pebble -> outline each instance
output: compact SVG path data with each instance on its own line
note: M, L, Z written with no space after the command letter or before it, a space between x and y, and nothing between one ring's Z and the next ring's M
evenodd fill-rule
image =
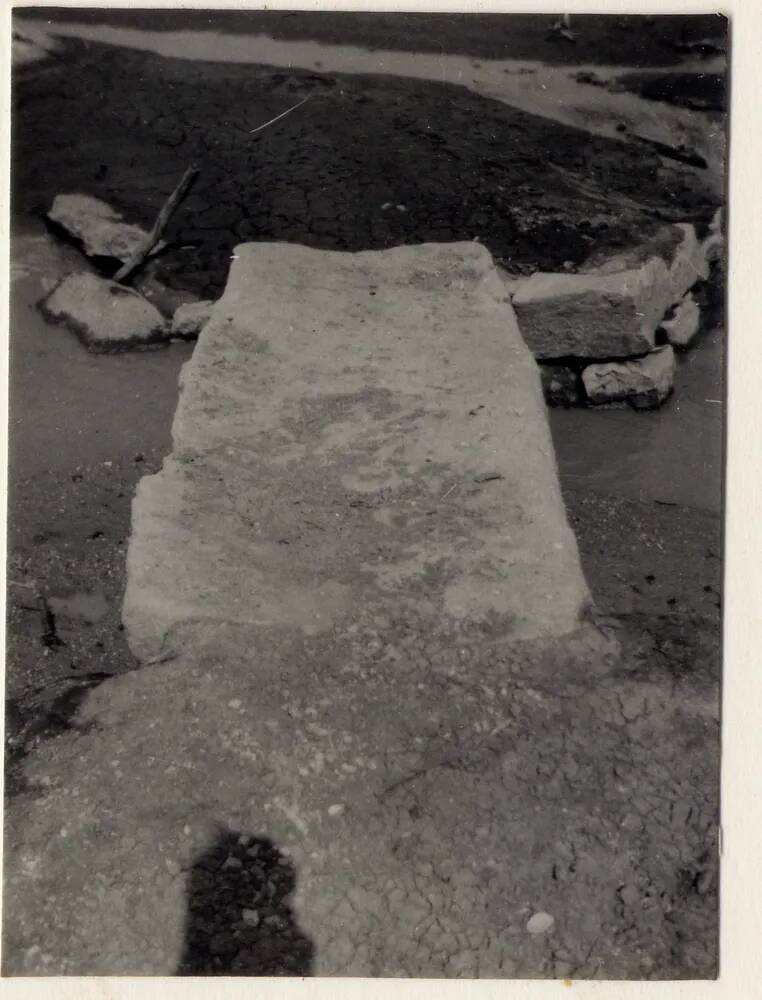
M640 899L640 893L635 885L629 884L622 887L619 891L620 898L625 905L635 905Z
M258 911L252 909L244 908L242 911L241 919L247 926L256 927L260 924L260 917Z
M527 923L526 930L531 934L542 934L548 932L553 926L555 922L554 917L545 912L539 911L532 916Z
M629 831L637 832L643 829L643 823L640 817L633 813L628 813L622 821L622 828Z
M621 697L622 713L626 721L634 721L644 711L645 703L645 698L640 694L636 693L629 696L625 696Z
M713 887L714 881L714 872L706 869L700 877L697 886L697 890L700 895L704 895Z
M222 870L237 869L241 869L243 866L241 860L231 855L230 854L222 866Z
M333 804L327 808L328 814L333 817L339 816L343 813L345 808L343 804Z

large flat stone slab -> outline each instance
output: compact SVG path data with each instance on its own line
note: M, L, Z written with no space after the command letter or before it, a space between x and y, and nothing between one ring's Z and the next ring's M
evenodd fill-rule
M211 623L322 633L374 606L395 617L424 614L438 630L476 626L513 639L560 635L575 629L587 597L575 543L564 513L536 366L519 333L505 290L487 251L473 244L430 245L348 255L285 245L248 244L237 248L227 288L182 375L182 392L173 427L174 448L160 475L142 480L136 497L124 618L134 650L144 661L160 655L168 642L196 645L209 640Z

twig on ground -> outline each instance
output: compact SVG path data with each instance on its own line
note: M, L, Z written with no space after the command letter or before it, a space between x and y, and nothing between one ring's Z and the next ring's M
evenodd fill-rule
M36 602L36 607L21 606L26 610L35 611L40 615L41 625L41 641L43 645L53 648L65 645L57 633L56 618L46 598L38 588L36 582L28 583L12 580L8 580L9 585L30 591L34 595Z
M249 134L254 134L268 127L292 112L307 102L311 95L308 94L304 99L268 121L254 129L250 130Z
M137 247L130 257L117 272L114 277L115 282L122 282L138 269L160 240L172 215L189 190L198 173L198 169L192 165L186 171L175 189L168 198L162 207L151 230Z

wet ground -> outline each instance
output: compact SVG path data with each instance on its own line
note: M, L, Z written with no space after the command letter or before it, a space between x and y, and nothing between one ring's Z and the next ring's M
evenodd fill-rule
M57 22L68 21L170 32L219 30L244 35L263 33L276 39L359 45L371 51L380 48L406 51L472 55L492 59L530 59L552 64L594 63L630 66L665 66L681 62L703 41L711 54L725 49L727 21L722 15L640 17L629 15L605 17L575 14L572 24L577 37L573 45L549 31L557 16L511 15L509 20L500 15L445 14L432 23L430 16L415 14L355 13L349 18L339 13L322 12L256 11L153 10L149 15L140 11L17 7L18 16Z
M515 273L579 263L602 243L618 249L665 219L707 221L720 197L698 169L561 125L458 88L419 81L185 61L73 40L58 61L21 77L15 88L13 294L11 322L8 723L12 794L24 794L15 763L65 722L81 694L105 676L135 667L119 623L131 498L138 478L159 468L168 447L179 369L192 347L110 357L90 356L67 330L48 326L35 308L48 283L82 261L45 232L42 217L55 192L81 189L112 202L133 219L148 225L189 161L198 162L202 177L169 234L177 245L162 258L158 274L170 285L205 295L220 294L233 246L237 241L278 239L344 249L477 237ZM631 668L650 674L690 677L716 691L719 674L719 621L721 597L722 317L715 310L695 349L681 358L675 395L660 412L553 410L550 415L565 498L591 588L602 615L623 641ZM571 57L534 24L482 49L460 22L445 33L449 51L549 60L599 61L628 68L682 63L681 45L708 37L716 22L659 31L656 46L620 27L607 32L608 49L591 33ZM350 38L320 19L316 25L277 15L280 35L391 45L388 29L351 20ZM310 112L252 142L249 131L310 91ZM132 24L141 14L110 11L97 19ZM254 23L245 15L226 21L226 30L247 32ZM168 11L150 26L171 31L178 26Z

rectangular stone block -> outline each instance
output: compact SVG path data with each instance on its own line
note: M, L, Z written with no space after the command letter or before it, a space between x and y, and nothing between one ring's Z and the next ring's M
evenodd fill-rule
M646 353L655 347L655 329L664 311L664 289L668 279L667 267L661 258L653 258L639 268L613 273L574 274L536 273L523 282L512 299L521 332L534 356L540 359L571 357L595 358L622 357Z
M512 283L512 302L518 318L521 331L537 359L573 357L594 359L623 358L649 353L656 345L655 332L668 310L682 299L692 286L708 277L708 256L711 252L710 242L701 243L692 224L665 226L647 243L607 258L594 256L576 273L539 273Z
M363 615L428 622L433 635L475 629L515 639L563 634L576 628L588 594L563 506L536 364L521 338L504 287L488 252L474 243L401 247L382 252L332 253L291 245L258 243L237 247L226 289L182 374L182 390L173 428L173 449L160 474L142 480L134 504L124 614L132 649L144 660L159 656L171 632L173 646L210 642L216 627L251 627L286 634L317 635Z

